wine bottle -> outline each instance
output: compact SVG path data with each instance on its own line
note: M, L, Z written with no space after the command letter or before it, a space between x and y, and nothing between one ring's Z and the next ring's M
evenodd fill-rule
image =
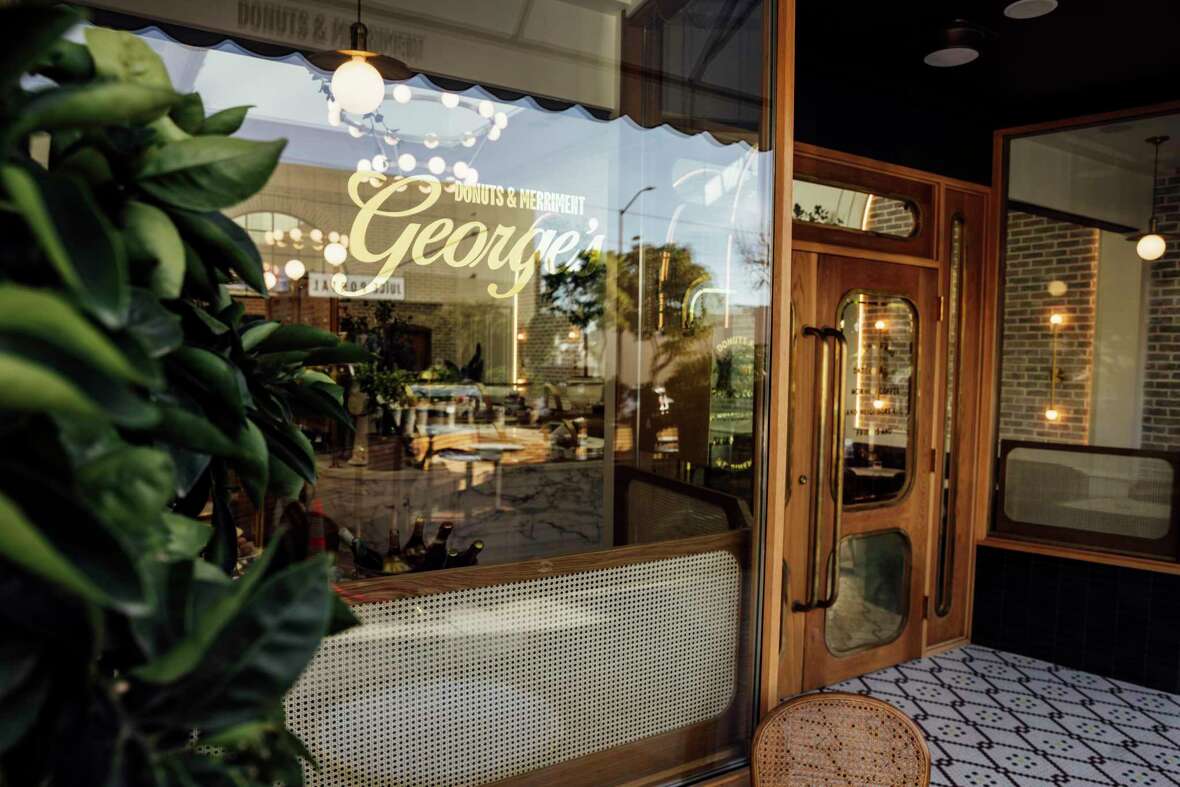
M421 559L425 553L426 547L424 540L423 532L425 523L423 517L419 516L415 519L414 527L411 535L402 549L402 556L408 563L412 565Z
M356 537L346 528L341 527L339 531L340 542L349 547L353 555L355 566L371 571L381 572L384 568L384 557L378 552L370 547L362 540Z
M413 569L410 564L406 562L402 556L399 541L399 535L396 528L391 528L390 535L389 548L384 560L383 567L383 571L388 574L398 574L405 573Z
M427 549L420 569L425 571L442 569L446 564L448 551L446 543L454 528L453 522L444 522L440 526L434 538Z
M448 557L447 568L455 567L472 566L477 564L479 553L483 550L485 545L482 540L474 540L463 552L451 551L455 555Z

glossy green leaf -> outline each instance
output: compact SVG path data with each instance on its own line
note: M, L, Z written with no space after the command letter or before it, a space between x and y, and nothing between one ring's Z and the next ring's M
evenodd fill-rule
M156 88L172 90L172 83L161 58L144 39L129 32L89 26L85 31L85 40L94 60L96 72L102 77Z
M48 290L30 288L15 284L0 284L0 334L43 341L105 373L130 382L145 384L151 379L148 373L134 366L110 339L79 314L69 302Z
M0 409L18 412L57 412L86 417L103 418L104 414L98 404L81 391L72 381L40 363L0 351L0 379L4 380L4 385L0 386Z
M136 288L132 291L131 307L126 331L135 338L147 356L154 359L160 358L179 348L184 342L185 336L181 329L181 318L165 307L148 290Z
M59 39L52 44L38 60L33 69L35 73L43 75L60 84L88 81L95 77L95 65L89 50L86 46L64 39Z
M249 498L256 507L261 507L269 476L269 453L266 438L253 420L247 420L238 437L238 454L234 467Z
M332 607L332 614L328 631L329 635L340 633L361 624L350 606L337 593L333 592Z
M5 696L17 689L34 671L42 654L40 643L29 640L8 637L7 641L0 641L0 705L4 700Z
M204 550L213 534L213 529L205 522L166 512L163 516L166 533L166 541L164 547L165 556L175 560L192 560Z
M173 363L173 368L177 369L187 381L197 388L207 393L213 399L210 403L228 411L234 419L239 419L244 415L245 407L239 387L235 368L229 361L213 352L186 345L168 357Z
M173 218L197 254L203 259L211 260L224 269L233 271L250 287L261 294L266 294L266 289L261 258L256 245L243 228L220 213L196 213L185 211L172 211Z
M164 452L145 447L125 446L77 468L78 482L88 502L88 506L103 520L120 529L142 551L162 544L164 535L158 525L160 515L173 495L173 466L170 457Z
M324 554L312 559L298 563L269 578L234 616L217 638L199 666L190 677L196 702L189 708L194 725L216 729L244 723L273 708L273 698L289 690L314 655L331 619L333 595L327 584L328 563Z
M177 404L160 403L158 406L161 414L160 422L153 428L152 434L163 441L201 453L231 458L239 453L239 446L201 413Z
M171 109L169 117L180 129L190 135L198 133L205 120L204 107L201 97L198 93L190 93L184 95Z
M51 684L51 672L40 668L0 705L0 754L4 753L20 740L35 722L49 695Z
M318 348L309 351L303 362L308 366L322 366L371 362L373 358L372 354L352 343L342 342L337 347Z
M269 476L268 481L267 494L280 499L291 500L297 500L304 486L305 481L284 462L276 456L272 455L268 461Z
M295 324L284 324L267 336L258 346L258 351L264 353L336 347L341 342L334 334L309 325Z
M227 136L236 132L241 126L249 110L253 106L248 105L224 109L206 118L198 133L202 135L222 135Z
M286 141L263 142L219 136L202 136L168 144L150 151L135 174L140 187L160 201L182 209L200 212L221 210L242 202L264 186L277 165Z
M241 338L242 347L245 352L251 352L263 341L280 327L281 323L274 321L266 321L264 322L257 322L243 332Z
M225 628L240 611L261 583L277 550L272 547L265 550L254 562L242 578L232 584L232 592L220 595L214 603L202 610L190 634L184 640L156 659L134 670L136 677L148 682L162 684L175 682L185 676L200 664L210 646L223 632ZM207 577L210 565L200 560L197 564L198 576L204 571Z
M156 262L151 277L151 290L162 299L174 299L180 296L185 274L185 250L179 233L167 214L157 207L129 199L124 206L122 220L131 241L130 253L146 256Z
M44 176L34 177L28 169L5 165L0 171L0 178L11 201L31 229L41 248L65 284L75 296L100 322L109 327L120 327L126 319L130 298L125 251L120 238L98 208L88 190L77 180Z
M82 572L48 540L39 528L33 525L13 500L0 493L0 554L19 567L72 593L102 606L110 606L114 602L101 582Z
M35 131L53 131L59 129L93 129L125 124L137 125L147 123L163 115L179 99L179 95L171 91L127 83L107 82L95 82L47 89L38 93L23 106L20 114L7 130L7 139L12 140Z
M314 449L309 440L297 426L289 422L275 424L261 418L256 422L265 437L270 453L282 460L288 467L310 483L315 484L317 477L317 470Z

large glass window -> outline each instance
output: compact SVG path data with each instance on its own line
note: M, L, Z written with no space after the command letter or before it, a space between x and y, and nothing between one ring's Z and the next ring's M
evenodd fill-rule
M378 109L358 115L336 101L331 76L297 52L261 57L235 42L197 47L181 28L140 32L164 57L181 91L200 92L207 112L252 104L240 135L289 140L276 175L256 197L228 212L263 254L270 297L229 285L253 318L312 326L350 339L371 351L372 362L323 369L344 387L354 429L309 419L300 423L318 453L319 483L303 493L314 544L336 551L339 585L367 624L327 644L289 703L290 721L325 768L312 783L476 784L540 771L550 781L601 784L661 772L677 778L743 758L754 712L753 630L767 394L772 164L767 142L770 3L715 0L604 2L399 2L363 3L370 44L400 62L404 78L386 80ZM341 47L352 19L311 11L276 12L269 3L242 2L224 31L306 50ZM291 501L274 500L255 512L244 498L235 501L245 540L263 547ZM169 20L213 28L217 11L174 6ZM452 755L420 748L443 736ZM123 9L154 14L155 4L125 2Z
M1180 456L1180 395L1175 368L1180 312L1176 307L1177 244L1168 231L1178 218L1175 195L1180 154L1180 115L1170 114L1065 129L1011 139L1007 147L1007 208L1000 327L1002 344L997 456L1001 495L994 509L994 528L1003 534L1177 560L1180 546L1174 467Z

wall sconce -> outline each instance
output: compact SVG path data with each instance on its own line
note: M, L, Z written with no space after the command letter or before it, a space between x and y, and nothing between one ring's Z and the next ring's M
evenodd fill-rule
M1051 360L1049 405L1043 414L1047 421L1055 422L1060 419L1061 414L1056 405L1056 386L1063 376L1057 365L1057 341L1058 331L1065 321L1064 315L1059 313L1052 313L1049 318L1051 334Z
M519 342L525 342L527 339L527 333L523 330L518 332L516 337Z

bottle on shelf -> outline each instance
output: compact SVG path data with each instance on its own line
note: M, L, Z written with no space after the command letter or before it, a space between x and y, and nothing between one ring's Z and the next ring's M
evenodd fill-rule
M425 524L424 518L421 516L415 517L414 527L411 535L402 548L402 555L406 562L412 565L421 559L426 550L423 533Z
M453 522L444 522L440 526L434 538L427 548L419 570L427 571L441 569L446 565L448 552L447 542L454 528Z
M383 571L388 574L399 574L411 571L412 567L405 560L402 556L399 541L399 535L396 528L391 527L390 533L389 548L385 557L383 567Z
M464 551L451 550L448 555L446 568L457 567L472 566L478 564L478 555L483 550L485 545L482 540L474 540Z
M371 571L382 572L384 568L384 557L361 539L357 538L347 528L341 527L339 533L341 543L349 547L353 555L355 566Z

